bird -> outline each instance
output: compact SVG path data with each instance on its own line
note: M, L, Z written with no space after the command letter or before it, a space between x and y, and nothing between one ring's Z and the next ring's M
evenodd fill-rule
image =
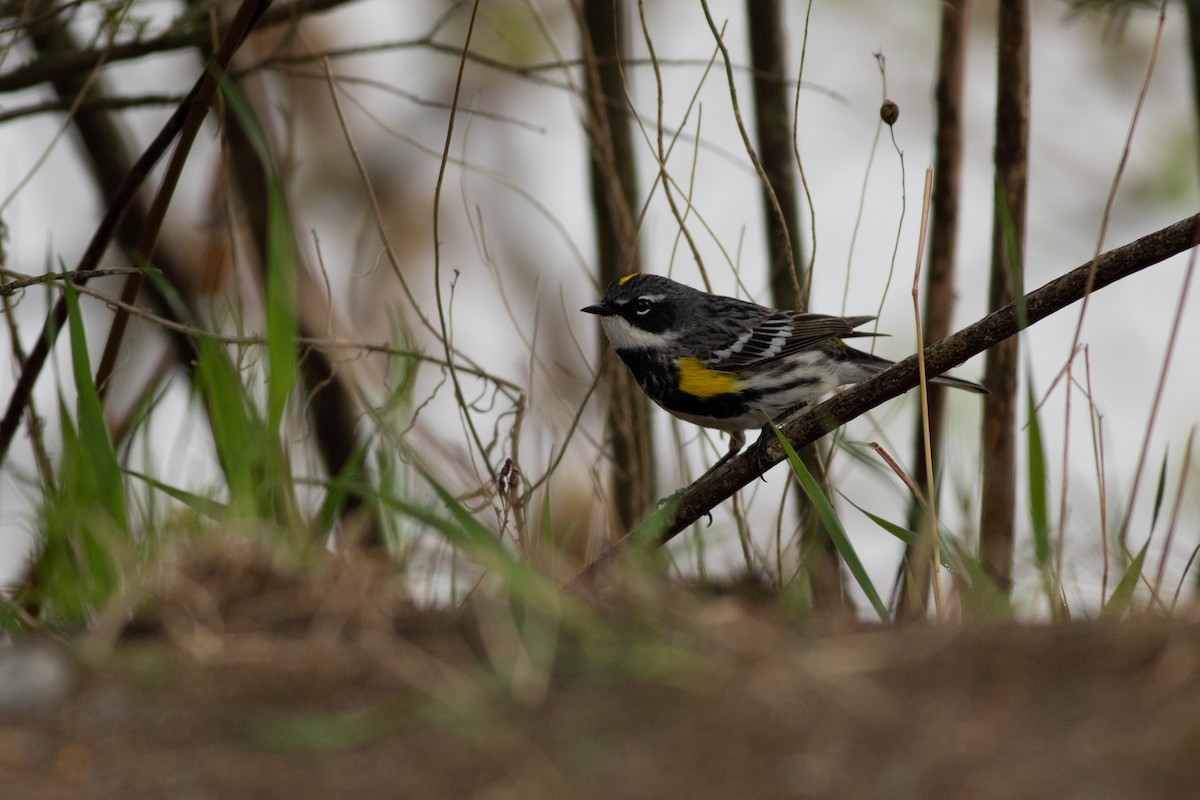
M745 431L778 422L818 402L839 386L861 382L886 370L894 362L848 346L844 339L876 335L854 329L876 318L872 316L838 316L770 308L736 298L708 293L660 275L637 272L619 277L607 286L600 301L580 311L598 316L608 340L644 392L665 411L686 422L729 434L729 450L709 469L709 473L736 456L746 444ZM949 376L932 377L932 382L977 393L989 391L979 384Z

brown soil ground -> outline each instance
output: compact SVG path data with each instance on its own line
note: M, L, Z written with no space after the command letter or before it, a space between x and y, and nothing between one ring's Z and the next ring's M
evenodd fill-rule
M518 637L511 608L476 611L469 624L445 614L396 609L370 615L330 606L328 594L252 569L204 603L167 596L113 645L95 634L63 653L72 676L59 696L0 713L0 796L7 798L855 798L1055 798L1061 800L1200 797L1200 625L1149 621L1036 626L992 624L814 630L789 624L771 601L672 593L655 614L631 615L586 635L568 635L526 615ZM23 644L0 654L3 661L42 645Z

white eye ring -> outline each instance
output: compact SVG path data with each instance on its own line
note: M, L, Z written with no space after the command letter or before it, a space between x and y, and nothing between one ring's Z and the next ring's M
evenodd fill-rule
M647 315L651 310L654 304L649 299L643 297L636 299L635 306L635 312L639 315Z

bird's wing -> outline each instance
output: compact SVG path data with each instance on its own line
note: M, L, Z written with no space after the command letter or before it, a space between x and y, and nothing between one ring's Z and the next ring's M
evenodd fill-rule
M775 311L744 322L737 329L731 331L727 341L715 347L707 363L710 368L723 371L736 371L751 365L772 361L815 346L830 339L859 335L852 329L874 318L866 316L844 318L835 316L787 311Z

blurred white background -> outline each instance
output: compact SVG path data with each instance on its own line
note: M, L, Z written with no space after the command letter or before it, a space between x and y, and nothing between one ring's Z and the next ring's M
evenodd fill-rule
M566 84L582 85L582 71L549 67L528 79L471 61L468 65L442 198L442 287L457 274L453 302L454 344L488 369L528 388L531 402L520 445L526 474L538 474L562 446L600 350L595 321L577 310L597 297L581 99ZM938 2L817 1L812 10L799 109L798 143L817 221L813 310L880 315L878 354L898 359L913 352L912 283L924 171L932 162ZM1135 12L1117 29L1058 3L1035 3L1026 288L1034 288L1091 258L1159 25L1155 12ZM1178 257L1093 296L1083 329L1096 408L1102 416L1109 513L1115 519L1127 506L1139 453L1150 448L1129 540L1135 549L1146 539L1157 470L1170 447L1169 487L1175 486L1188 433L1200 420L1193 343L1200 335L1200 301L1189 296L1160 413L1147 445L1146 427L1188 261ZM698 100L667 166L680 185L691 185L692 231L715 289L738 294L735 268L751 299L768 302L759 187L737 130L720 61L699 87L715 44L698 3L680 0L647 3L647 26L663 68L664 124L673 131L699 88ZM364 341L382 341L396 316L410 317L394 274L383 263L370 209L317 64L306 78L280 82L280 129L289 145L293 211L328 273L335 305ZM368 168L404 271L427 314L433 313L432 200L447 111L361 83L342 84L349 134ZM87 243L102 205L60 119L47 115L0 125L0 178L9 267L29 274L73 264ZM1182 10L1172 6L1102 247L1106 250L1175 221L1199 209L1197 138ZM991 158L995 89L995 2L974 3L968 68L957 328L985 314L993 191ZM1086 403L1076 394L1069 432L1066 579L1075 606L1097 606L1101 571L1097 480ZM514 64L546 64L580 52L573 17L562 3L485 2L472 46L478 51ZM138 462L166 481L206 491L216 479L211 445L180 375L132 449ZM302 27L301 40L314 50L422 37L446 6L381 0L353 4ZM458 62L455 56L410 46L331 61L335 74L373 80L426 101L448 103ZM977 524L979 398L954 396L948 420L949 467L943 510L950 529L969 539ZM0 576L16 577L36 538L37 487L24 432L0 475ZM562 515L604 477L597 451L603 410L594 398L550 491ZM651 199L641 237L645 268L700 286L700 277L659 188ZM1022 357L1040 397L1065 364L1079 311L1077 305L1022 334ZM201 135L168 224L201 246L216 150L211 130ZM875 513L902 523L907 500L899 481L839 456L831 477L839 492ZM847 439L881 442L902 464L910 463L913 394L847 426ZM198 63L185 55L119 65L112 80L124 93L174 91L193 80ZM844 503L844 519L877 586L890 587L901 545ZM631 97L647 128L639 155L644 198L654 180L655 74L640 60L626 69ZM785 475L778 470L743 495L753 530L767 542L774 534ZM1057 521L1066 425L1061 385L1041 409ZM741 552L728 507L701 533L710 570L741 569ZM420 429L462 451L466 445L448 386L420 416ZM72 398L62 342L56 366L40 382L36 400L54 442L57 397ZM1168 576L1177 580L1197 539L1200 496L1193 476ZM668 415L656 411L663 495L686 482ZM748 63L743 3L711 2L736 65ZM903 165L884 129L868 176L883 89L875 52L885 57L887 94L901 109L894 133ZM47 307L45 293L29 290L18 305L17 324L28 348ZM691 476L726 446L682 425ZM1038 595L1027 539L1017 547L1018 604ZM787 17L792 71L799 67L805 4L793 3ZM127 122L145 144L168 111L128 111ZM435 38L456 47L465 33L465 8ZM139 324L135 346L151 353L162 346L150 325ZM174 3L142 3L143 12L163 25L175 11ZM92 300L91 307L97 358L108 313ZM0 371L0 397L7 399L16 376L11 359ZM695 540L689 533L673 545L687 570ZM635 18L629 26L633 59L647 55ZM982 376L981 357L955 371L972 380ZM744 70L738 72L739 100L748 105L751 86ZM5 106L33 102L41 92L5 96ZM417 397L434 392L439 377L426 372ZM433 353L441 347L413 326L418 343ZM10 70L29 54L16 50L0 66ZM542 15L549 41L532 21L531 7ZM11 352L7 326L0 333L0 351ZM849 269L849 301L841 307ZM530 342L539 366L530 370Z

